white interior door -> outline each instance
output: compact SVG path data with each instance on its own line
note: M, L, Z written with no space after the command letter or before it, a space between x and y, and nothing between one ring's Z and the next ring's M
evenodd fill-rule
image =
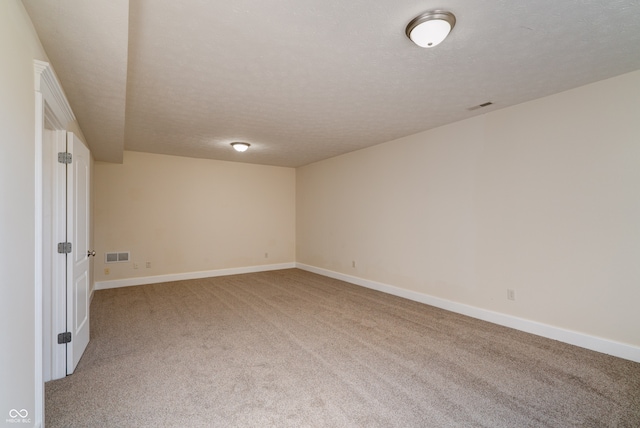
M89 151L84 145L73 133L69 132L67 136L67 152L71 154L72 160L71 164L67 166L67 241L72 244L71 253L67 254L67 331L71 333L71 342L67 344L67 375L72 374L76 367L89 341L90 271L90 176L90 156Z
M58 334L66 331L67 326L66 311L67 300L66 289L66 256L57 253L57 244L66 241L66 166L58 162L58 153L66 152L67 131L45 129L43 141L43 294L44 370L44 382L66 377L66 345L58 344Z

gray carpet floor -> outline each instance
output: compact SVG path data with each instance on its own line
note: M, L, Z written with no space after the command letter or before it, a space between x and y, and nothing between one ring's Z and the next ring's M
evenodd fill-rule
M45 384L46 427L530 427L640 427L640 364L542 338L296 269L96 291L91 308L91 341L73 376Z

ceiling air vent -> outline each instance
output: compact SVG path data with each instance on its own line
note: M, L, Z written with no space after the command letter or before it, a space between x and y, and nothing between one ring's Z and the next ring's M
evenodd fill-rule
M130 258L130 252L109 252L105 254L105 262L108 263L129 262Z
M493 104L492 102L484 102L486 103L479 104L479 105L468 108L469 111L471 111L475 110L489 106Z

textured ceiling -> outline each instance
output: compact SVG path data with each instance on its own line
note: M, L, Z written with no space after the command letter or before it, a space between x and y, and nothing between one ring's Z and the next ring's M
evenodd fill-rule
M96 159L122 163L125 138L125 116L127 72L128 20L128 0L90 1L67 0L23 1L44 47L51 61L93 154Z
M23 0L97 160L121 162L123 149L137 151L295 167L447 124L489 111L545 96L640 68L640 0L589 1L579 0L529 0L525 2L460 0L443 2L399 0L266 0L210 0L134 0ZM419 13L433 9L446 9L457 15L456 27L443 43L434 49L421 49L412 44L404 34L406 24ZM239 155L228 144L233 141L248 141L251 149ZM468 108L491 100L492 106L470 112Z

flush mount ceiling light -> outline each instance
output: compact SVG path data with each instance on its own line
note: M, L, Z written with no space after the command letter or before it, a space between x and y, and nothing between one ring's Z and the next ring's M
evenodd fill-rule
M245 152L250 146L250 144L249 143L241 142L235 142L231 143L231 145L236 151L241 152Z
M406 35L417 45L424 48L430 48L438 45L446 38L455 25L456 19L454 15L448 11L436 10L423 13L412 20L407 26L406 31Z

